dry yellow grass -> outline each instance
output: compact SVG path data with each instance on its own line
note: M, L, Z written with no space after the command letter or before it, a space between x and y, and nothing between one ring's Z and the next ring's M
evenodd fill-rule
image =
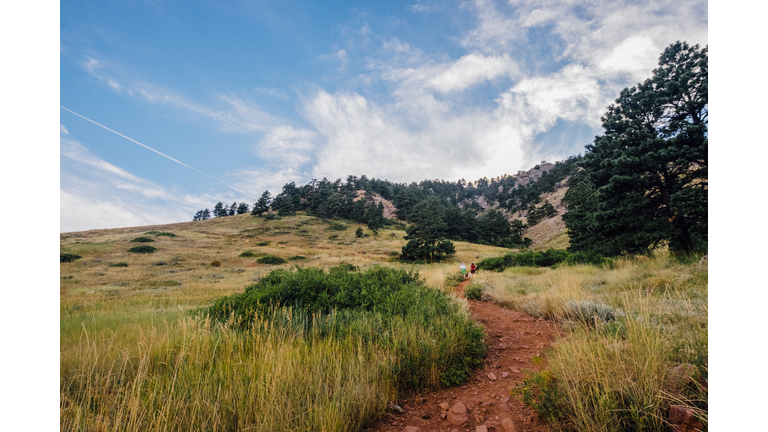
M428 266L388 262L405 243L403 231L382 229L376 238L361 224L342 221L350 227L336 232L320 219L301 215L268 221L247 214L206 221L61 234L60 251L82 255L82 259L60 265L60 418L62 430L265 430L306 430L333 431L354 430L381 413L386 402L394 399L390 354L356 340L327 340L271 327L266 323L248 334L189 315L188 311L209 305L220 296L243 292L245 286L276 268L317 266L325 268L346 262L365 269L377 264L419 271L430 286L441 289L447 274L458 271L459 260L472 261L499 254L499 248L456 242L457 256L446 262ZM299 255L307 258L276 266L257 264L258 257L239 257L247 250L288 259ZM132 238L148 236L158 251L151 254L129 253ZM356 238L354 232L359 225L371 236ZM147 231L171 232L177 237L155 236ZM126 262L127 267L109 266Z
M501 273L481 272L475 280L484 287L484 298L537 315L554 318L560 323L565 335L549 353L550 367L560 381L558 385L567 409L565 421L579 431L632 430L648 430L661 431L666 429L665 413L671 403L691 406L706 422L707 390L694 382L683 388L674 385L671 370L675 365L689 363L696 366L699 379L706 379L708 372L708 290L706 265L679 262L666 251L660 251L653 257L639 257L616 260L610 268L587 266L563 266L555 269L523 268L510 268ZM572 311L577 302L588 302L613 311L618 320L590 327L574 321Z

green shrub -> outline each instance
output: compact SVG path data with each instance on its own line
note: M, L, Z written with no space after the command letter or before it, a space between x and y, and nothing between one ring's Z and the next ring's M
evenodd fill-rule
M159 261L152 264L154 266L164 266L168 264L164 261Z
M114 263L108 265L111 267L128 267L128 264L125 262L117 262L119 263Z
M576 264L602 265L610 262L605 257L589 252L578 252L572 253L565 250L549 249L545 251L527 251L514 254L509 254L499 257L493 257L482 260L477 264L479 269L501 272L506 268L515 266L524 267L551 267L563 263L571 265Z
M482 295L483 290L481 285L477 284L470 284L465 290L465 292L466 298L474 300L480 300Z
M343 231L347 229L348 227L349 226L341 222L331 221L329 225L328 230Z
M154 242L154 240L148 237L141 236L141 237L134 238L134 239L129 242L147 243L150 242Z
M160 233L156 233L155 236L162 236L174 238L172 237L177 237L178 236L173 233L169 232L158 232Z
M261 253L256 252L249 250L243 252L238 256L241 257L256 257L262 255Z
M445 286L452 287L456 287L462 282L466 279L465 278L461 273L455 273L457 274L452 274L448 276L446 276L445 281Z
M555 424L566 417L567 408L562 396L558 388L555 376L548 369L540 372L532 374L512 390L511 394L520 396L523 403L535 411L539 417L547 421L551 424Z
M265 264L276 265L283 264L286 262L283 258L273 255L267 255L257 260L258 263Z
M334 234L328 237L329 240L334 240L338 238L338 235L336 234Z
M443 292L427 287L415 272L376 266L364 272L350 272L350 264L342 264L326 271L315 267L274 270L254 284L247 286L245 292L218 299L207 312L213 319L224 320L234 317L246 330L250 318L255 315L268 319L282 319L285 325L314 326L324 337L344 339L352 335L367 343L377 344L391 351L395 360L392 364L399 388L423 388L457 384L467 379L471 371L481 364L485 350L482 328L472 323L467 314ZM294 318L286 319L286 312L276 313L278 307L292 307ZM304 319L295 319L296 313Z
M141 246L136 246L129 249L128 251L134 253L153 253L157 251L158 250L154 247L147 245L139 245Z
M271 243L271 241L264 241L257 243L256 246L269 246Z
M221 266L221 262L217 260L213 261L209 264L213 267L219 267Z
M358 227L355 233L355 236L358 238L362 238L364 235L363 231L361 227Z
M297 255L288 258L288 262L289 261L305 260L309 259L303 256Z
M353 272L359 270L359 268L351 264L344 262L342 262L335 266L330 269L331 272L341 271L348 272Z
M67 253L60 253L60 263L72 262L76 260L77 259L81 258L81 256L75 254Z

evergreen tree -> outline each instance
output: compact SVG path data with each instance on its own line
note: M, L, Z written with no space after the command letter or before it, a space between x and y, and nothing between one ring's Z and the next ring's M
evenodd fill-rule
M238 206L236 202L233 202L231 206L228 207L227 217L228 216L233 216L236 214L237 210L237 206Z
M202 214L201 216L201 220L207 220L211 219L211 213L209 209L207 208L205 209L204 209Z
M272 201L270 191L266 190L254 205L253 209L251 213L253 215L259 216L262 214L267 212Z
M220 200L215 206L213 212L213 216L216 217L226 216L226 210L222 202Z
M237 207L237 214L241 214L246 213L249 211L249 206L247 203L243 202L241 202Z
M651 78L631 88L624 89L602 118L605 133L588 146L582 162L585 172L578 185L566 195L567 213L564 218L571 240L570 250L588 250L607 255L616 255L622 253L645 253L667 242L672 250L689 254L699 248L705 248L707 239L708 128L708 48L677 41L664 50Z
M490 244L498 246L503 246L506 241L511 237L512 233L511 226L508 220L504 217L503 213L495 209L491 209L487 211L482 220L481 225L482 238Z
M444 207L440 199L436 197L431 197L419 203L414 207L410 215L414 223L407 227L405 239L410 241L402 248L402 257L409 259L427 259L431 262L445 254L456 252L451 241L446 238L447 225L443 219Z

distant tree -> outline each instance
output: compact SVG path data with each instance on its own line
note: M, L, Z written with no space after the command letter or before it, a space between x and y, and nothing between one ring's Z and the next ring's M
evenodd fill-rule
M224 204L220 201L215 206L213 212L213 216L216 217L226 216L227 215L227 211L225 208Z
M241 214L246 213L249 211L249 206L247 203L243 202L241 202L237 207L237 214Z
M384 220L383 212L384 208L381 202L376 205L375 203L371 203L371 204L366 212L365 218L366 218L368 227L373 233L376 237L378 235L378 231L383 224Z
M563 216L570 238L572 251L591 251L606 255L616 255L622 253L646 253L667 242L671 250L691 254L694 250L706 248L708 225L708 48L677 41L665 49L651 78L633 87L624 89L602 118L605 133L588 146L582 162L584 173L567 193L565 199L568 212Z
M355 236L358 238L362 238L364 234L363 229L360 227L358 227L355 233Z
M537 224L537 223L546 218L549 218L557 214L557 211L547 199L543 205L537 208L533 203L529 205L530 210L527 219L529 227Z
M412 191L408 189L401 189L395 197L394 204L397 210L396 215L399 220L409 221L409 215L413 208L418 202L418 199Z
M270 192L267 190L262 193L262 195L255 204L251 213L253 215L259 216L264 213L268 211L272 200Z
M291 182L283 186L282 192L276 197L272 204L273 208L277 208L279 216L294 214L299 210L301 200L300 191L294 182Z
M194 216L193 217L193 221L195 221L202 220L202 216L203 210L198 210Z
M436 259L440 259L443 254L452 255L455 251L452 242L446 238L447 225L443 219L444 207L440 199L434 196L417 204L410 214L413 224L407 227L405 239L409 241L402 249L402 256L407 259L428 259L431 263Z
M481 222L481 230L483 239L493 245L502 246L512 235L511 225L502 212L495 209L490 209L485 214Z
M201 216L201 220L207 220L211 219L211 211L207 208L205 208Z
M228 210L227 215L229 216L233 216L236 214L238 205L237 204L236 202L233 202L231 206L228 207Z

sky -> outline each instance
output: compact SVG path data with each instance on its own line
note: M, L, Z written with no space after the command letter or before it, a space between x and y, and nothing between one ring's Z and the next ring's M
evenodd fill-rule
M649 78L664 48L677 40L708 46L708 5L706 1L422 1L194 1L60 1L60 174L60 232L189 221L198 209L212 208L217 201L254 203L265 189L276 195L284 183L365 175L397 182L490 178L525 170L544 160L552 162L581 153L602 130L600 117L622 89Z

